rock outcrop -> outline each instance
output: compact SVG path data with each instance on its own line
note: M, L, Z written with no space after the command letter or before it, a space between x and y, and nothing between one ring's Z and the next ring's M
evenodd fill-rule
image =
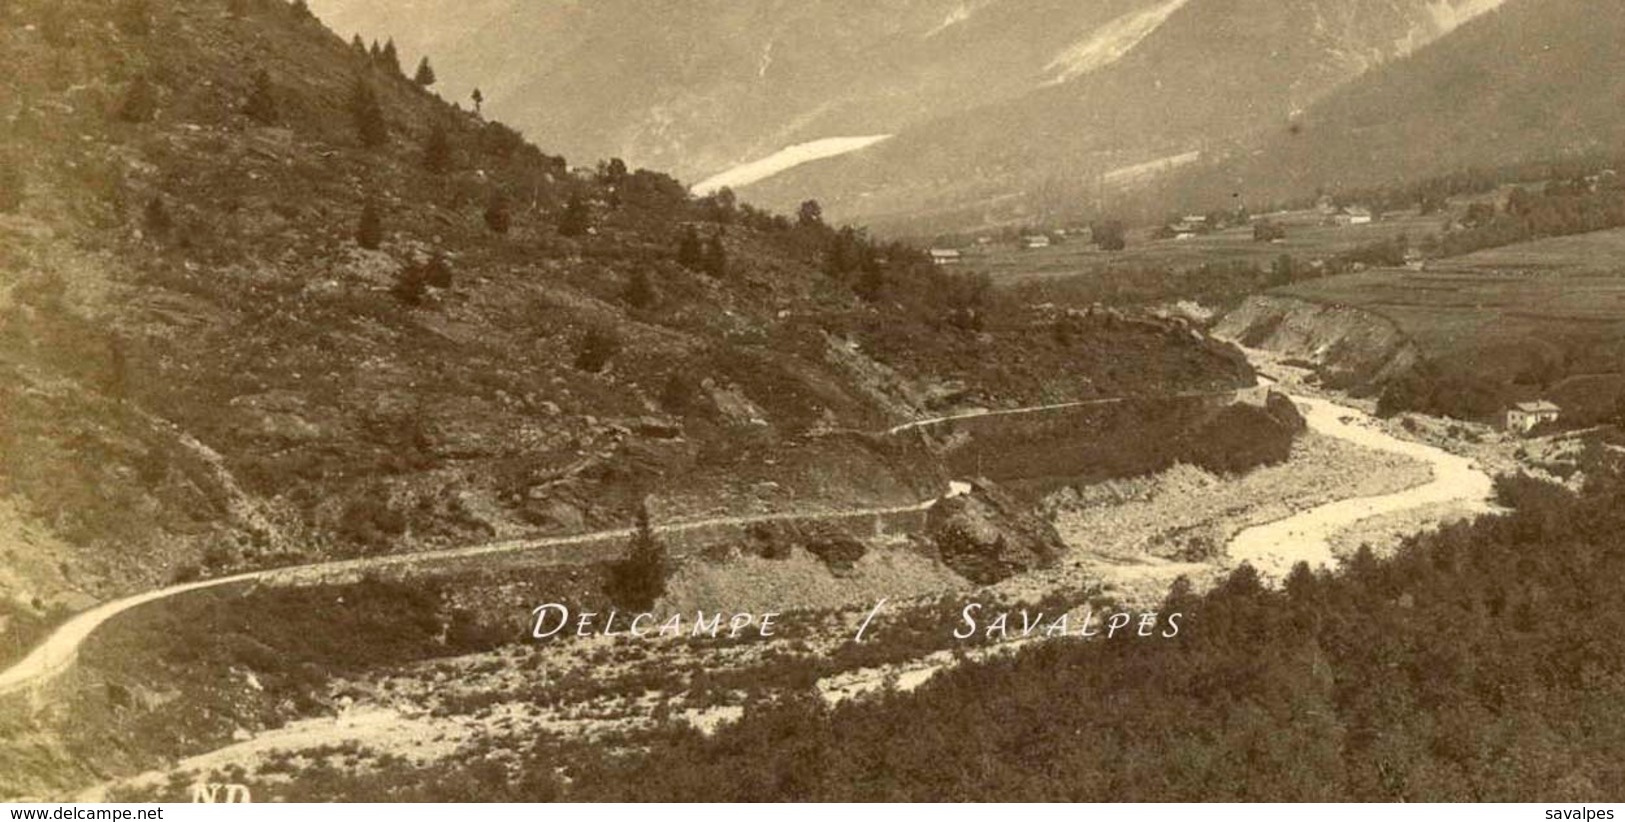
M929 537L943 563L974 583L991 584L1022 572L1050 565L1064 552L1065 546L1055 529L1018 500L985 478L973 482L970 494L941 500L929 513L927 528Z

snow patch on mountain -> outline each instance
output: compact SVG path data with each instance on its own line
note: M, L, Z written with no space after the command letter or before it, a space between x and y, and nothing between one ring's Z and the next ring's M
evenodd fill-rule
M1090 33L1088 37L1074 44L1057 56L1046 66L1045 71L1052 75L1043 85L1053 85L1069 81L1111 64L1126 54L1157 29L1190 0L1168 0L1159 5L1118 17Z
M860 150L888 139L893 135L874 135L826 138L790 146L765 157L735 167L707 179L693 186L691 190L695 195L702 196L712 193L724 187L737 188L762 180L806 163L838 156Z
M1398 45L1400 54L1408 54L1449 33L1469 21L1504 5L1505 0L1436 0L1425 7L1429 20L1413 28Z
M921 39L931 39L944 31L970 19L972 15L989 5L996 0L971 0L961 3L952 10L948 14L940 23L923 34Z
M1506 0L1465 0L1465 2L1450 2L1450 0L1440 0L1428 5L1428 11L1441 34L1449 32L1472 19L1502 6Z

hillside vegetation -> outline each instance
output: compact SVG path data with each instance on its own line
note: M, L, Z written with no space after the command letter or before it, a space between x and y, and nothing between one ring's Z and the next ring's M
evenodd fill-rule
M625 524L647 494L656 518L681 517L722 497L755 506L750 489L770 485L798 504L912 503L940 490L940 469L920 444L864 434L939 408L1221 389L1251 381L1234 353L1181 332L1120 334L1108 328L1061 339L1047 318L996 296L983 281L936 272L916 252L827 225L814 207L780 218L722 196L696 201L672 178L612 160L574 168L502 125L447 103L405 74L397 49L346 41L324 28L303 3L274 0L18 0L0 14L0 445L0 488L18 511L6 519L0 592L28 631L48 614L156 583L233 569Z

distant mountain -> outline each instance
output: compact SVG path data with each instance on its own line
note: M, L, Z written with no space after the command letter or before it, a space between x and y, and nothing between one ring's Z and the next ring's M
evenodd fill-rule
M744 190L747 197L780 206L808 196L819 199L829 213L896 228L926 229L1056 218L1090 212L1182 165L1231 151L1269 132L1285 131L1294 117L1343 85L1446 34L1465 21L1498 5L1498 0L1446 3L1417 0L1186 0L1151 9L1161 16L1116 21L1108 30L1131 34L1114 60L1090 56L1056 79L1018 96L920 124L869 151L789 172ZM1073 55L1102 55L1104 47L1075 49Z
M1625 6L1581 0L1515 0L1406 59L1383 66L1310 108L1291 129L1277 129L1248 151L1191 175L1171 192L1194 207L1235 194L1260 202L1307 192L1369 186L1449 172L1465 166L1497 166L1582 152L1618 151L1625 138Z
M312 9L338 32L393 39L412 59L429 52L448 98L466 101L472 86L480 86L490 111L578 163L618 155L633 164L668 169L691 183L789 146L826 138L888 134L948 113L1015 96L1106 63L1182 0L828 0L756 0L746 3L712 0L654 3L643 0L405 0L311 0Z

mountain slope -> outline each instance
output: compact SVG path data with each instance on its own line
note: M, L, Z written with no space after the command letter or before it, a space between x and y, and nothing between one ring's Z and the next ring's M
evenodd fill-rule
M941 275L906 247L879 247L815 221L801 225L723 200L693 200L673 178L615 167L578 175L507 128L446 104L280 0L19 0L0 7L0 320L0 656L27 645L11 629L165 581L284 563L445 547L497 538L624 525L645 498L662 522L711 512L914 502L938 489L941 469L920 446L865 437L952 398L992 407L1037 400L1229 387L1250 376L1227 352L1177 333L1099 329L1060 342L1043 320L995 304L977 282ZM681 253L691 235L705 245L702 261Z
M839 217L916 230L1082 215L1118 197L1115 170L1195 152L1210 154L1271 129L1283 129L1295 114L1366 71L1449 32L1454 26L1495 4L1483 2L1438 3L1398 0L1291 0L1195 0L1178 6L1115 61L1073 80L919 125L866 152L797 170L746 189L750 196L776 206L813 196Z
M1625 7L1574 0L1517 0L1406 59L1383 67L1307 111L1295 131L1272 134L1247 157L1230 160L1179 185L1178 195L1190 202L1210 202L1235 191L1258 203L1310 192L1368 186L1450 172L1470 165L1501 166L1527 160L1544 160L1570 153L1617 150L1625 136L1625 53L1617 46L1625 37Z
M1063 0L856 0L650 3L639 0L544 0L480 0L472 4L416 0L405 5L367 0L317 0L311 6L338 30L389 33L410 53L429 52L454 97L465 100L471 86L481 86L491 111L513 122L535 140L589 160L618 155L632 163L667 168L690 183L797 143L826 138L891 133L912 123L1024 92L1057 74L1050 63L1115 19L1165 5L1168 0L1109 0L1082 4Z

